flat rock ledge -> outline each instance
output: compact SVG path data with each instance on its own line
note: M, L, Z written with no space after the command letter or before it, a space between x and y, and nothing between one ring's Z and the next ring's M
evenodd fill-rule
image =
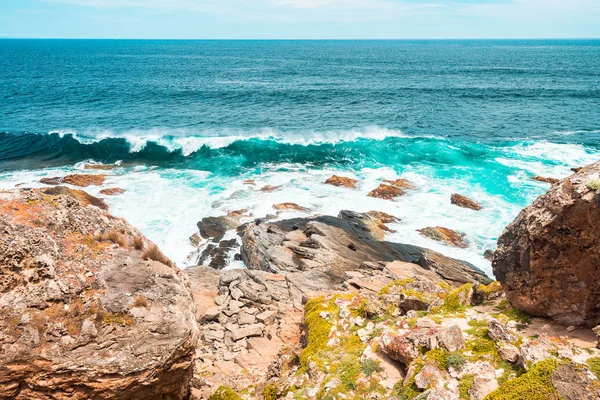
M89 198L76 191L64 188L51 194L29 189L0 193L0 369L0 398L21 399L182 399L188 397L198 332L188 281L152 243L126 222L90 204Z

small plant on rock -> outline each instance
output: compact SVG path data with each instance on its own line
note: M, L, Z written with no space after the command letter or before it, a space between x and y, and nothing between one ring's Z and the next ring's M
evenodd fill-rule
M459 353L451 353L446 360L446 364L448 368L451 367L457 370L459 370L466 364L467 360Z
M360 364L360 368L363 373L368 377L369 377L375 372L381 372L382 368L379 361L369 358L365 358L367 359L362 360Z
M590 190L595 191L599 191L600 189L600 179L594 179L587 182L586 187Z
M157 261L168 266L173 266L173 265L172 261L165 256L158 248L156 245L152 245L146 249L141 257L145 260L152 260Z
M230 388L226 386L220 386L215 392L214 394L209 397L209 400L242 400L242 398Z

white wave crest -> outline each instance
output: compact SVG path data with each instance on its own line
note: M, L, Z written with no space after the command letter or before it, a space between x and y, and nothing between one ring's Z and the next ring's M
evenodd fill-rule
M161 145L171 151L181 150L184 156L188 156L205 146L213 149L224 148L238 141L245 141L253 139L264 140L271 140L279 143L304 145L335 144L343 142L351 142L359 139L376 140L380 141L390 137L409 137L400 131L388 129L375 126L360 129L324 131L320 132L310 131L301 131L287 132L269 129L263 129L251 131L237 130L233 129L196 131L191 129L165 129L157 128L142 130L131 130L124 132L115 132L108 130L90 130L82 132L61 130L63 131L50 131L62 137L69 134L81 143L86 144L96 143L102 140L112 138L124 139L128 142L131 152L138 152L142 150L151 142Z

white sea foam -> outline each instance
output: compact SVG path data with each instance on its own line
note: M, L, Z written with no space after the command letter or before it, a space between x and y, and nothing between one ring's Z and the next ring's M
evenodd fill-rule
M425 161L405 166L402 176L416 183L419 188L393 201L371 198L366 195L384 179L393 179L398 176L392 167L364 168L353 172L330 168L315 169L303 164L281 164L261 165L261 175L242 174L236 177L224 177L197 170L162 169L140 165L119 167L110 172L104 187L119 187L127 190L122 196L105 197L112 213L125 218L161 247L165 253L183 267L189 264L188 256L193 250L187 237L196 232L196 223L204 217L222 215L232 210L247 209L251 215L248 220L274 213L273 204L291 201L310 208L312 213L336 215L343 209L358 211L380 210L401 218L401 222L389 226L397 232L388 234L388 240L431 248L447 255L468 261L491 274L491 264L481 256L485 250L495 248L497 238L505 227L518 213L523 205L511 203L508 196L488 193L485 188L471 181L468 173L441 177L434 165ZM509 146L499 150L500 156L495 158L498 166L510 167L512 172L506 177L511 190L530 201L547 189L548 185L530 179L533 174L561 178L571 173L569 167L585 165L598 160L599 154L577 145L540 142ZM83 171L84 162L71 167L0 173L0 189L12 189L19 183L29 187L40 187L39 178ZM465 233L469 247L465 249L449 247L421 236L417 230L428 226L444 226ZM472 197L483 205L483 210L476 212L450 205L449 197L456 192ZM322 183L334 173L359 179L357 189L340 188ZM286 211L279 214L279 218L307 215L296 211ZM282 186L277 190L268 193L258 190L264 185ZM98 195L101 187L85 188L93 195ZM255 179L256 186L243 184L245 179ZM186 145L185 138L180 137L182 149ZM188 144L193 149L198 144L193 141ZM240 262L234 262L231 267L240 267ZM102 172L86 170L86 174Z

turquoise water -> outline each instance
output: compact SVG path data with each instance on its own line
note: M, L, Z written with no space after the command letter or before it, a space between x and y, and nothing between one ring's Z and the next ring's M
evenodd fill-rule
M571 168L598 160L600 151L600 41L140 41L0 40L0 188L12 188L21 183L36 187L39 177L61 175L81 170L85 162L120 163L107 184L128 189L124 195L107 199L113 211L137 226L183 266L191 249L186 241L200 218L246 207L256 218L272 212L271 204L290 200L324 214L336 214L341 208L363 211L374 209L393 213L402 219L388 239L426 246L468 260L489 272L491 268L482 255L521 208L530 203L549 186L529 179L535 175L565 177ZM438 224L467 233L468 249L452 249L418 236L416 229ZM380 181L401 176L413 180L419 188L392 202L365 197ZM321 184L333 173L356 177L362 181L356 190L339 189ZM449 196L458 191L482 203L484 210L477 213L449 205ZM280 189L269 194L256 189L265 184L282 185ZM244 185L244 179L256 179L257 186Z

